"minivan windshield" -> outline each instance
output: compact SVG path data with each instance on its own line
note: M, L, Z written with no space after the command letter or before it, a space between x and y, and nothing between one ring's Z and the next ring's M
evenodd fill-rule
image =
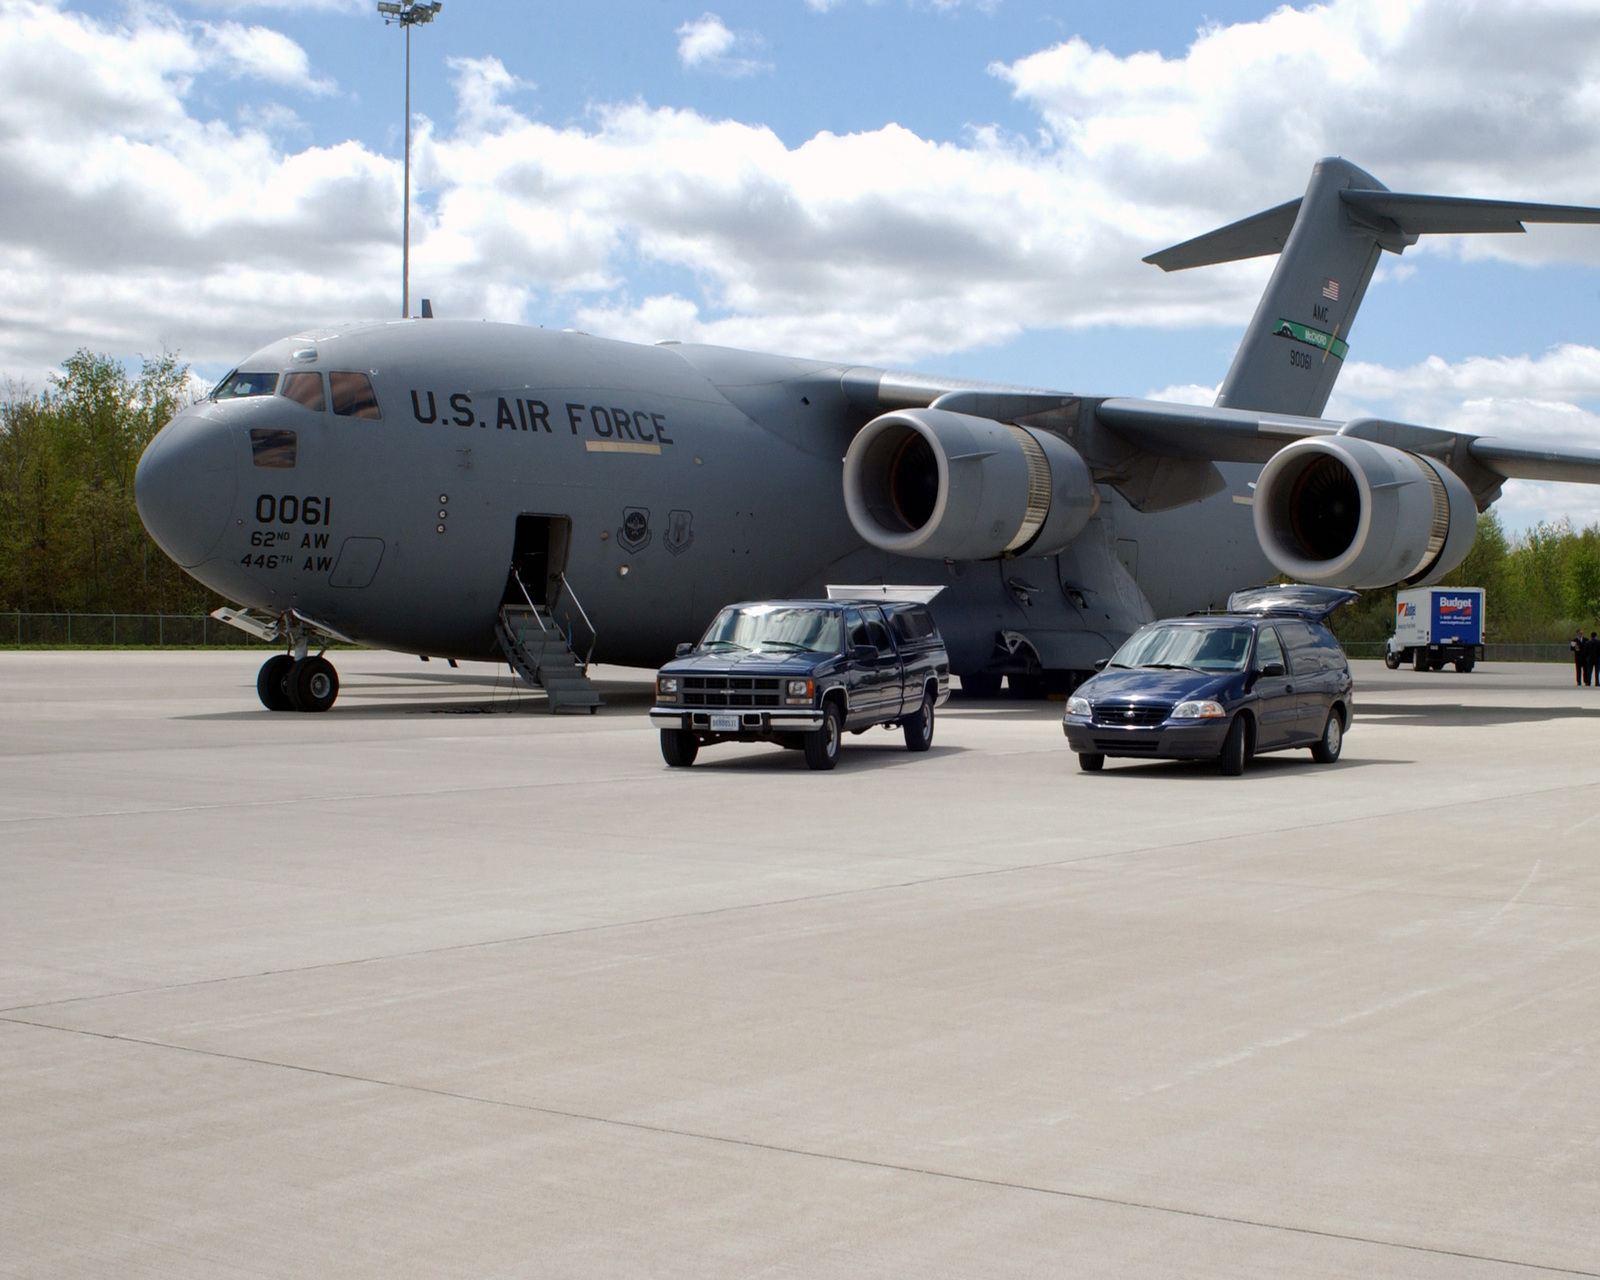
M1167 625L1156 624L1143 629L1128 639L1109 662L1110 667L1192 669L1211 672L1243 671L1249 654L1252 629L1246 626Z
M842 621L839 613L828 610L767 605L755 605L743 608L726 608L718 615L700 642L701 649L726 652L744 651L836 653L842 646Z

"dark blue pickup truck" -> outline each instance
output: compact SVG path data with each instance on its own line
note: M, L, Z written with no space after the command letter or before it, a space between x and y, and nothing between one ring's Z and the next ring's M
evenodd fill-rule
M907 749L920 753L932 744L935 708L949 697L949 665L945 646L926 604L855 600L743 602L723 609L697 644L680 646L678 658L659 670L650 722L661 731L661 752L669 766L691 766L701 746L727 741L765 741L802 751L811 769L831 769L837 761L842 733L882 725L903 728Z

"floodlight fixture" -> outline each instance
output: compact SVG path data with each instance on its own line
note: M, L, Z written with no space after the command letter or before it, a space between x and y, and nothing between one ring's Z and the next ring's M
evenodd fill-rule
M410 91L410 34L413 26L431 22L443 6L439 0L432 0L426 3L407 2L397 3L392 0L382 0L377 5L377 12L383 16L385 25L402 25L406 35L405 80L405 133L402 272L402 318L409 318L409 247L411 128Z

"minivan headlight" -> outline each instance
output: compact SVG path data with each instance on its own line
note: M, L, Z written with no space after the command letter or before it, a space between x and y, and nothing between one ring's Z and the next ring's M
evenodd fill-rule
M1092 706L1088 699L1084 697L1073 695L1068 698L1066 706L1066 715L1087 718L1092 718Z
M1191 700L1181 702L1174 707L1170 718L1175 720L1192 719L1224 718L1227 714L1221 704L1213 700Z

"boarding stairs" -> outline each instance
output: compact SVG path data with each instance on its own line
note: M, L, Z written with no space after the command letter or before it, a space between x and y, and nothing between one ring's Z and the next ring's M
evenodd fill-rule
M534 604L519 576L514 575L524 602L502 605L496 628L498 643L514 671L530 686L542 688L546 693L551 714L593 712L603 703L597 689L587 675L588 655L580 658L575 650L571 630L564 631L549 607ZM589 621L562 574L560 580L586 626ZM592 625L588 653L593 654Z

